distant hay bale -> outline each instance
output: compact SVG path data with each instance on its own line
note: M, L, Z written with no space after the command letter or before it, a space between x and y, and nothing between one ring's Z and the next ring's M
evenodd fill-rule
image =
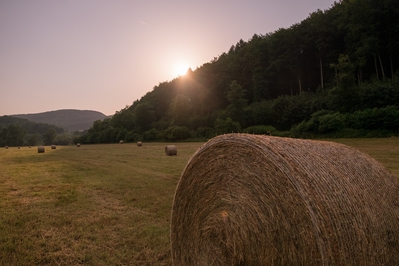
M169 156L177 155L177 147L174 145L167 145L165 148L165 153L168 157Z
M142 146L142 142L140 141L138 141L137 144L137 146Z
M77 147L81 147L79 146L82 144L78 143L76 145Z
M121 140L120 139L119 144L123 144L124 142L125 141Z
M45 147L43 146L38 146L38 153L44 153L45 151Z
M176 190L172 211L171 226L171 250L174 265L399 265L399 181L379 163L367 155L353 148L338 143L243 134L229 134L213 138L196 151L185 167Z
M18 146L18 149L20 149L20 146Z
M51 145L51 149L56 149L56 145Z
M4 147L7 149L10 147L6 146Z

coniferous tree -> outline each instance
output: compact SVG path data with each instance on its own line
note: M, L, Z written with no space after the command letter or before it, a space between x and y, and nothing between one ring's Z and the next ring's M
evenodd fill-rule
M228 117L229 117L234 121L239 122L241 126L245 124L245 115L244 110L247 105L248 100L245 98L246 90L234 80L230 83L229 89L227 93L227 98L230 103L231 104L227 106L227 110Z

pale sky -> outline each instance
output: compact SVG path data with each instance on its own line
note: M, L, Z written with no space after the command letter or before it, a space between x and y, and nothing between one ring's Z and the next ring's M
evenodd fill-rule
M178 76L177 67L182 66L191 67L193 70L227 51L241 39L247 41L255 34L265 34L300 22L317 9L325 10L331 8L335 0L204 0L200 1L180 0L0 0L0 115L37 113L61 109L95 110L110 115L139 99L160 83L172 80Z

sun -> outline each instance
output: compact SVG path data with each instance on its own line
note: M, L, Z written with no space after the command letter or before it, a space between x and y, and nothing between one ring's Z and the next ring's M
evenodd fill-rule
M174 71L176 75L181 76L185 75L187 72L187 71L189 68L186 64L182 63L175 65Z

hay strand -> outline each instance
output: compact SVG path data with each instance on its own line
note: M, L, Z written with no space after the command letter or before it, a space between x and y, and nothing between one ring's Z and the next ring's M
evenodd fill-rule
M174 145L167 145L165 148L165 153L168 157L169 156L177 155L177 147Z
M176 191L172 209L171 230L171 248L174 265L399 265L399 181L379 163L367 155L355 149L337 143L243 134L228 134L211 139L194 154L184 169Z
M43 146L38 146L38 153L44 153L45 151L45 147Z

